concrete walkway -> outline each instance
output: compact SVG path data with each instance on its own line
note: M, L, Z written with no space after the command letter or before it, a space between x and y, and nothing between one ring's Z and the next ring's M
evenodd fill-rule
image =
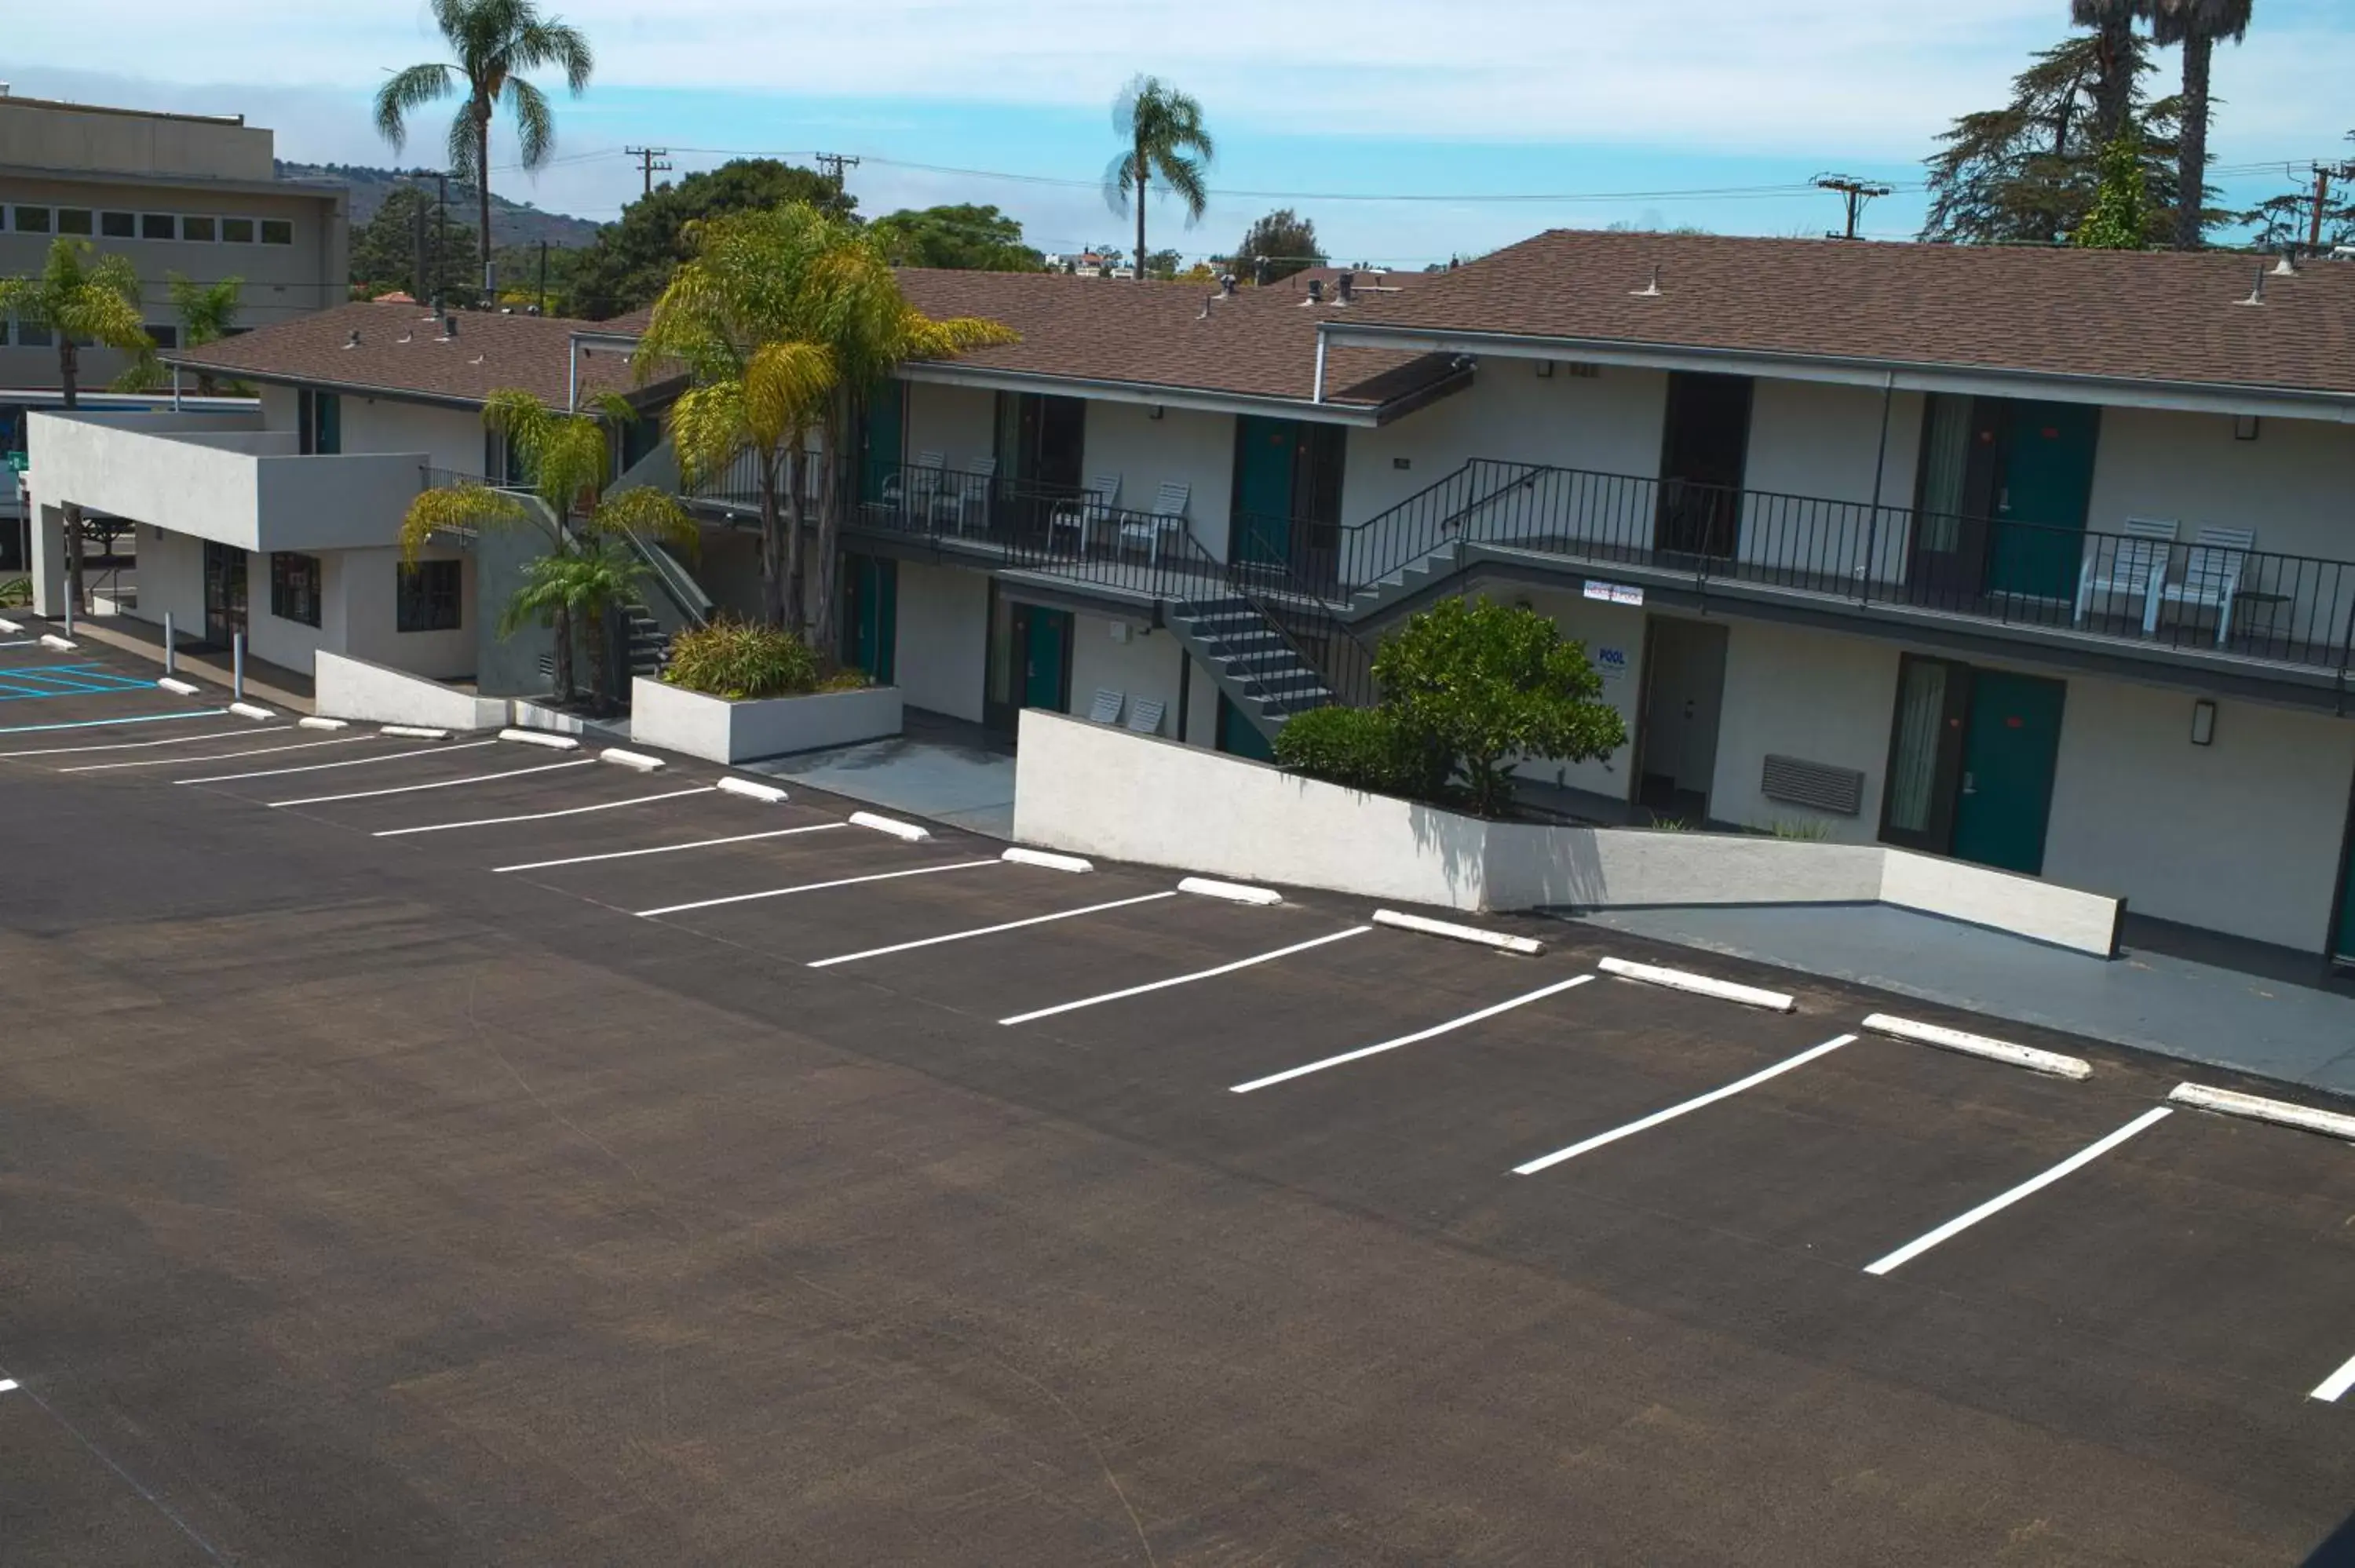
M1010 746L989 736L977 726L911 709L905 715L903 735L894 738L745 764L741 770L794 781L862 801L1003 840L1012 839L1016 764Z
M1962 1009L2355 1097L2355 981L2325 981L2318 972L2301 980L2279 962L2220 963L2158 950L2159 935L2137 944L2131 932L2122 958L2103 961L1957 923L1884 906L1620 910L1576 916L1582 923L1863 984Z
M161 625L129 616L77 617L74 636L89 640L155 662L160 672L164 661L163 630ZM245 694L258 702L269 702L302 715L314 712L313 680L302 673L249 656L246 662ZM233 658L229 652L179 634L176 667L182 673L228 688L234 682ZM62 620L46 620L38 623L62 634ZM16 617L30 625L37 620L27 614Z

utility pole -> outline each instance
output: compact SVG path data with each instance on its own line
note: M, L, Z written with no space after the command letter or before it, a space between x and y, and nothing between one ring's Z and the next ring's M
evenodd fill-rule
M436 254L437 274L439 266L446 263L448 249L447 172L436 175L438 187L437 203L437 238ZM438 309L440 303L438 285L433 302Z
M1845 200L1846 218L1844 234L1828 234L1828 238L1857 239L1861 212L1870 200L1890 195L1892 189L1889 185L1863 180L1852 175L1826 174L1816 176L1811 182L1815 186L1840 194Z
M2329 190L2333 180L2355 181L2355 162L2333 166L2312 164L2315 182L2309 226L2308 247L2310 252L2318 254L2322 251L2324 230L2328 211Z
M538 313L543 317L548 313L547 282L549 241L543 238L539 244L538 295Z
M670 149L646 146L643 147L625 147L625 154L641 160L645 195L651 196L655 173L671 172L675 166L666 159Z
M414 299L419 305L428 304L432 297L431 274L428 259L427 207L421 188L413 188L412 217L414 260Z
M818 152L813 158L819 170L829 177L838 197L844 194L847 169L858 166L862 161L858 156Z

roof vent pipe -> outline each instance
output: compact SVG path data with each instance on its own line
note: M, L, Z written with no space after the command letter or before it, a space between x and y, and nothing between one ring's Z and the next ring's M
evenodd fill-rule
M347 349L355 349L361 345L362 335L359 330L355 329L350 332L346 344L343 346Z
M1306 283L1306 298L1304 302L1305 305L1316 305L1324 302L1324 288L1322 280L1311 279Z
M1270 264L1266 257L1260 257L1253 260L1253 281L1256 287L1266 287L1269 281Z
M442 329L445 341L453 340L458 336L459 327L457 316L454 312L444 315L442 319Z
M1355 272L1344 270L1338 273L1336 280L1337 303L1345 306L1352 303L1354 299Z
M2238 303L2246 306L2263 306L2265 302L2264 293L2266 274L2266 270L2261 266L2257 271L2252 294Z
M1657 263L1653 269L1648 285L1645 288L1630 291L1631 296L1641 298L1657 298L1664 297L1660 285L1661 269Z
M2299 275L2296 259L2296 243L2285 244L2280 259L2273 270L2273 275L2279 277L2294 277Z
M1236 275L1230 271L1221 274L1219 281L1222 296L1231 300L1236 296L1238 281Z

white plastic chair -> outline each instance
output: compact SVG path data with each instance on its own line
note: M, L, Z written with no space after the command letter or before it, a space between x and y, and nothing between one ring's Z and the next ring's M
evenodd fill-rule
M1123 477L1118 472L1093 476L1082 495L1057 503L1050 516L1052 529L1072 528L1078 531L1082 554L1085 553L1094 528L1106 521L1123 486Z
M889 509L912 515L928 515L937 495L944 462L944 454L937 450L921 451L913 464L887 475L880 493L880 504Z
M2198 529L2194 546L2187 552L2180 576L2161 584L2150 602L2146 620L2146 633L2156 633L2162 602L2216 610L2215 642L2221 648L2229 638L2234 601L2241 590L2241 577L2255 536L2253 529L2211 526Z
M960 535L966 533L977 519L985 532L988 525L991 494L997 468L997 458L991 456L973 460L964 471L942 476L943 492L933 500L932 514L936 524L944 516Z
M1131 706L1127 728L1133 732L1154 736L1158 736L1166 709L1166 705L1159 701L1138 699Z
M1089 715L1090 722L1106 726L1117 724L1125 700L1124 694L1117 690L1099 689L1096 693Z
M1190 501L1190 484L1180 480L1163 482L1151 513L1122 523L1119 533L1124 546L1141 543L1147 547L1149 560L1157 566L1158 552L1164 535L1183 535L1186 527L1186 512Z
M2100 535L2088 537L2075 602L2073 621L2081 625L2096 601L2123 597L2140 600L2147 633L2160 588L2166 578L2179 529L2177 521L2129 517L2123 523L2124 539Z

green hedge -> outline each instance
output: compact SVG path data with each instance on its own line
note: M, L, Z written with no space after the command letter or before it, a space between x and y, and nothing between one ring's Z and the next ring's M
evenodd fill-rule
M672 637L664 679L669 684L736 702L807 694L819 689L820 671L816 657L805 643L786 630L741 620L720 619L701 627L683 630Z
M1273 754L1278 765L1314 778L1371 792L1435 800L1444 797L1448 771L1447 758L1413 740L1387 711L1332 705L1307 711L1288 720L1274 738Z

